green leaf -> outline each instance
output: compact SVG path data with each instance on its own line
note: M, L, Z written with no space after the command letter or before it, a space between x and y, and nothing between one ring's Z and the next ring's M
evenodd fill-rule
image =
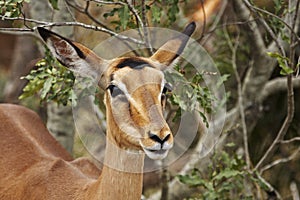
M58 10L59 10L58 5L58 0L49 0L49 2L51 5L53 9Z
M235 143L231 142L229 143L228 143L224 146L229 147L235 147L237 145Z
M48 78L44 84L41 95L42 100L43 98L44 100L47 94L50 90L52 85L53 77L49 77L51 78Z
M154 5L151 7L152 17L152 21L158 23L161 21L161 13L162 9L159 7Z
M213 180L220 180L224 178L227 179L241 175L242 175L242 171L241 173L240 171L227 168L223 171L222 171L213 178Z
M267 52L267 53L269 56L277 59L279 66L281 69L280 74L283 75L288 75L293 73L294 71L293 69L289 67L287 63L289 63L289 58L286 57L279 54L280 53L274 52Z
M122 26L123 30L125 30L129 21L130 17L130 15L128 5L126 5L120 9L119 10L119 14L121 26Z
M172 4L168 11L168 17L171 23L175 21L176 20L176 16L179 12L179 8L177 4L178 3L173 3L175 4Z

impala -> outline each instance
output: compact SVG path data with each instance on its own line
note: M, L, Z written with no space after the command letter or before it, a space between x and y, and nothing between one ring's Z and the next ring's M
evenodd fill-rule
M181 54L195 28L195 23L191 22L186 28L181 36L175 37L167 42L150 57L123 57L110 60L101 59L93 52L79 43L73 42L57 34L42 28L38 28L38 32L55 57L64 65L74 72L93 77L101 88L105 90L105 98L107 121L107 127L105 156L103 168L101 172L90 162L84 159L74 160L58 143L49 133L38 116L32 111L21 106L6 104L0 105L0 200L30 200L34 199L41 200L45 199L54 200L82 200L101 200L137 200L141 198L144 160L145 155L153 159L162 159L167 156L168 152L173 147L173 137L169 127L163 117L163 113L165 97L165 84L163 71Z

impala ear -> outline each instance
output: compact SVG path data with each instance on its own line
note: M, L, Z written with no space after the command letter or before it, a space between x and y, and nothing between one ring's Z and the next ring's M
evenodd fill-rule
M172 65L172 63L183 51L190 37L194 31L196 27L196 23L195 22L191 22L191 23L187 25L184 31L178 36L168 41L155 52L150 58L152 60L158 62L162 64L160 68L162 70L166 69L168 66Z
M61 64L67 67L72 71L81 75L85 76L89 76L98 81L100 87L105 89L105 85L103 75L105 70L107 66L106 64L107 62L96 55L93 51L82 45L78 43L74 42L55 33L46 29L39 27L38 31L40 35L47 45L51 52Z

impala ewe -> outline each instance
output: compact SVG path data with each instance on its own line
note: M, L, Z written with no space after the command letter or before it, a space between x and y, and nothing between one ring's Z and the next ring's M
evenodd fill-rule
M90 162L84 159L74 160L56 141L49 133L38 116L33 112L21 106L6 104L0 105L0 200L42 200L46 199L51 200L135 200L141 199L144 158L145 154L153 159L163 159L173 145L173 136L166 122L163 117L165 84L163 70L167 68L182 52L195 28L195 23L191 22L184 30L183 34L168 41L149 58L141 57L123 57L110 60L101 59L93 52L79 43L73 42L57 34L42 28L38 28L39 33L55 57L64 65L74 72L90 76L97 80L100 88L105 89L105 98L107 121L106 147L105 152L104 166L101 172Z

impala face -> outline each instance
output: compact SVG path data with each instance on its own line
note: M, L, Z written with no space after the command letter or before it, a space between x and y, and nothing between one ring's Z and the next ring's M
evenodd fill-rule
M183 32L183 34L168 41L149 58L139 57L126 57L107 60L100 58L92 51L79 43L73 42L57 34L42 28L38 28L39 33L53 54L60 62L71 70L80 74L89 76L97 80L100 88L106 90L105 100L107 112L107 140L122 149L136 151L143 150L151 159L164 159L173 145L173 136L163 116L165 101L166 84L164 80L163 70L172 65L172 63L182 52L188 41L189 37L195 29L195 23L190 23Z
M112 118L112 124L109 126L117 126L123 135L118 137L119 132L111 132L114 138L120 138L120 140L116 140L119 147L126 149L131 149L142 150L152 159L161 159L167 156L169 149L171 149L173 145L173 136L163 116L163 112L166 99L166 94L167 90L162 71L158 70L152 62L152 64L142 59L138 61L129 58L124 61L122 61L117 65L113 71L108 77L110 77L106 93L106 104L108 113Z

